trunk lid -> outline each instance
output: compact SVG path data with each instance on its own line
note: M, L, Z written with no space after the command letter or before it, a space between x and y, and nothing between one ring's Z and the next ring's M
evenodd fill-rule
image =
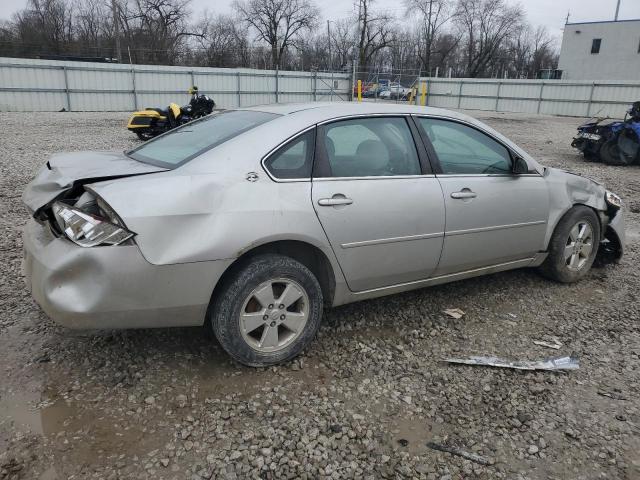
M136 161L119 152L73 152L54 154L50 158L24 190L22 199L29 210L33 214L63 193L78 184L85 184L105 180L166 171L166 168L150 165Z

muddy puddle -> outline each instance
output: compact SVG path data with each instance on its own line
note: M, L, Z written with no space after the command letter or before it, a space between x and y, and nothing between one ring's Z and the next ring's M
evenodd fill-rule
M65 350L65 354L42 363L21 357L21 351L10 345L12 337L20 332L8 330L1 344L14 363L24 364L23 382L13 375L0 385L0 452L7 451L16 438L35 436L42 446L37 464L29 466L39 480L54 480L67 478L72 471L70 466L108 466L121 461L129 463L145 462L150 455L176 440L176 426L197 409L216 400L244 401L259 398L264 391L286 386L288 392L305 391L331 382L331 373L320 362L312 358L305 358L303 369L295 361L290 366L265 369L246 368L233 363L213 339L201 339L201 332L180 331L170 332L174 340L166 341L163 332L121 334L113 341L106 341L108 333L59 335L57 347ZM82 358L76 351L85 351L90 343L99 344L91 358ZM156 362L145 361L147 355L153 356ZM179 397L187 400L179 405ZM40 374L30 376L36 369ZM111 362L105 358L120 359Z

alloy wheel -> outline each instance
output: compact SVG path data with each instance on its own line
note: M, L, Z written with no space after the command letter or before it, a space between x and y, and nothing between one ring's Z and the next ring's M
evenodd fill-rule
M260 352L275 352L283 349L290 345L303 331L309 317L309 298L303 287L292 279L276 278L262 283L252 290L243 303L239 317L239 327L244 340L253 349Z
M564 252L564 257L568 270L577 271L581 270L588 261L593 250L594 243L593 230L590 224L584 221L579 221L570 230Z

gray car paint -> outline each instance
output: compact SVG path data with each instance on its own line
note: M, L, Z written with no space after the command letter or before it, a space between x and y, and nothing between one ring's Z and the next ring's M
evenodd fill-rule
M438 265L444 236L445 212L440 185L434 175L384 178L352 178L340 180L313 180L312 203L345 275L349 287L355 292L421 279L430 276ZM352 200L353 204L345 206L320 206L320 199L343 195Z
M31 220L25 232L25 250L38 261L26 262L25 269L36 299L54 319L70 326L116 328L148 326L192 325L199 314L201 324L213 289L227 268L236 259L253 248L279 240L294 240L307 243L319 249L328 260L335 278L335 292L331 303L336 305L491 272L539 264L544 258L544 253L535 252L459 272L448 269L428 278L434 266L432 259L413 272L398 271L385 280L367 281L362 263L375 264L384 260L377 249L370 249L371 255L363 254L359 265L349 265L339 258L314 210L311 181L280 181L271 179L260 163L268 153L299 132L321 122L354 116L388 114L425 115L452 119L470 124L501 141L524 159L532 170L539 173L548 190L549 209L540 250L545 248L558 220L577 202L603 212L606 208L603 187L584 178L541 166L525 152L495 131L468 116L444 110L401 105L359 104L339 104L279 105L253 108L282 115L203 154L177 169L167 171L130 160L117 153L100 161L91 154L66 154L53 160L58 170L43 169L25 190L24 201L35 211L64 191L77 179L117 177L128 173L137 175L89 184L118 214L129 229L136 233L134 246L100 247L83 249L60 237L43 244L35 243L31 237L44 228ZM374 241L393 237L392 233L373 230L360 232L355 229L352 243ZM344 268L361 268L359 285L349 288L343 273ZM621 212L611 226L624 242L624 224ZM433 226L403 231L402 235L437 233ZM127 275L139 280L123 291L117 281ZM69 277L61 273L70 268L86 268L86 274ZM171 270L154 270L163 266L180 268L179 281L172 281ZM179 296L198 282L187 306ZM94 275L108 278L102 289L90 281ZM87 297L96 300L76 306L85 289L92 289ZM410 256L394 250L389 258L399 255L404 265ZM173 312L159 321L151 312ZM74 256L86 258L85 263L73 264ZM247 174L257 174L257 181L247 181ZM92 159L90 172L85 169L87 158ZM134 250L140 253L137 259L130 258ZM55 299L51 282L57 282ZM187 314L178 314L183 306ZM494 212L485 212L490 219Z

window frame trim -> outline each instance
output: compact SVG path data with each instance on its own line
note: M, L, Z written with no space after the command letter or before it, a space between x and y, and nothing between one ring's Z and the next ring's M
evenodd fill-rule
M312 173L312 181L367 180L398 179L423 178L432 178L435 176L431 160L420 138L420 133L412 118L412 113L395 112L397 113L374 113L352 114L327 119L317 123L314 162ZM327 176L330 170L327 154L324 145L320 137L324 132L324 127L327 125L344 121L363 119L375 119L378 118L401 118L405 120L415 148L421 173L416 175L398 175L352 176L341 177L335 176Z
M429 153L429 157L433 159L433 168L435 176L442 178L455 177L510 177L533 176L543 177L540 173L531 168L528 161L527 163L530 172L524 174L504 173L486 173L474 174L470 173L454 174L450 174L444 173L438 156L426 132L418 120L418 119L423 118L447 121L463 125L473 129L485 135L506 149L508 153L513 167L514 155L518 154L510 147L489 132L470 122L455 118L437 115L419 114L412 114L415 120L421 139L424 143L426 148Z
M311 181L313 174L316 156L317 132L314 133L311 137L313 140L313 145L311 145L311 174L309 177L291 178L281 178L277 177L270 172L266 165L266 161L289 143L294 141L301 136L312 130L316 129L318 125L314 124L299 131L287 138L271 149L263 156L260 162L262 168L271 180L278 183L307 182Z

